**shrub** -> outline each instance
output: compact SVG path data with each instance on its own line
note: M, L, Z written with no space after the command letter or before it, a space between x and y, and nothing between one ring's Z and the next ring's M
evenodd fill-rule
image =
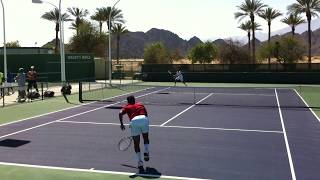
M217 57L218 51L216 46L211 42L205 42L207 43L202 43L197 45L196 47L192 48L189 52L188 58L191 59L192 63L194 63L198 62L202 64L206 63L210 63Z
M226 64L240 64L249 63L250 61L250 56L247 49L243 47L241 47L241 45L238 41L228 40L225 44L220 47L219 54L219 58L221 63Z

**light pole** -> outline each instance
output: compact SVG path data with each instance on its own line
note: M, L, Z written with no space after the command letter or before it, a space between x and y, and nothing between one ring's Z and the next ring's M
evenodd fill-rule
M3 11L3 46L4 62L4 71L5 85L7 81L7 60L6 45L6 35L5 20L5 11L3 3L3 1L1 0L1 3Z
M117 4L118 4L120 0L118 0L113 6L110 11L109 16L109 32L108 30L109 34L109 52L108 50L109 54L109 83L111 86L112 80L112 66L111 51L111 15L113 10L116 5Z
M61 81L63 85L66 81L65 66L65 59L64 42L64 30L62 24L61 4L61 0L59 0L59 8L55 5L49 2L41 0L32 0L32 3L39 3L37 4L47 3L53 6L57 9L59 10L59 19L58 21L60 29L60 50L61 68Z

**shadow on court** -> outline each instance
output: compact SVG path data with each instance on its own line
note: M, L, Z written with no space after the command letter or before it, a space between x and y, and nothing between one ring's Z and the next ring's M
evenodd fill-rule
M162 174L156 169L152 167L146 167L145 169L143 168L139 168L135 166L124 164L122 164L122 166L127 167L134 169L137 169L138 171L138 173L130 176L129 177L133 179L139 177L141 177L147 179L156 179L160 178Z
M22 140L10 139L7 139L0 141L0 146L4 147L17 148L26 144L30 143L31 141Z

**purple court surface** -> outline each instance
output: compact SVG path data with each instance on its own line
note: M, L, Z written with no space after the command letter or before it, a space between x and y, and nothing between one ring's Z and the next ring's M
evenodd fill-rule
M140 172L155 178L163 176L184 179L246 180L250 179L269 180L294 180L299 179L318 180L320 176L320 150L320 122L299 96L293 89L240 89L199 88L196 93L187 92L169 93L174 87L158 87L134 93L138 101L145 103L150 119L150 161L144 163L145 172ZM128 127L125 132L120 130L118 116L119 109L125 102L126 96L119 96L104 102L94 102L73 108L10 124L0 126L0 164L12 164L24 166L35 165L41 167L73 168L73 169L104 172L138 173L137 165L132 146L128 151L122 152L117 149L117 143L121 137L131 135Z

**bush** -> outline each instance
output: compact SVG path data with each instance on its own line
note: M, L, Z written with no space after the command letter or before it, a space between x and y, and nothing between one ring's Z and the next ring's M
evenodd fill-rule
M250 56L247 49L243 47L241 47L241 45L238 41L228 40L224 46L223 44L220 48L219 54L220 62L224 64L246 64L250 63Z
M154 43L147 46L146 47L144 50L144 63L149 64L166 64L171 63L170 56L170 55L165 47L162 43L158 42L159 43Z
M259 52L260 56L263 58L271 57L276 58L279 63L285 63L283 64L290 63L295 63L299 60L303 58L303 56L306 51L306 46L298 39L294 37L284 37L276 41L272 41L269 46L269 44L267 44L263 45Z
M199 44L195 47L191 49L189 53L188 58L191 59L192 63L194 63L198 62L202 64L206 63L210 63L217 57L218 51L216 46L211 42L205 42L207 43L203 43Z

